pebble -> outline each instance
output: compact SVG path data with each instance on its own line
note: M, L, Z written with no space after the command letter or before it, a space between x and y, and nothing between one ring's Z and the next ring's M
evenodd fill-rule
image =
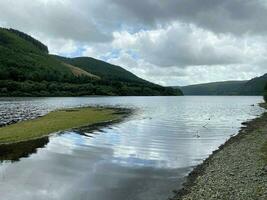
M266 144L267 134L267 114L265 114L258 119L253 121L253 123L245 123L249 126L240 130L241 137L237 136L224 146L217 152L216 152L202 164L200 171L196 171L192 174L196 175L191 178L192 182L189 181L181 191L187 191L185 192L177 192L173 200L208 200L212 199L217 200L227 200L225 199L234 200L267 200L267 166L262 154L262 147Z

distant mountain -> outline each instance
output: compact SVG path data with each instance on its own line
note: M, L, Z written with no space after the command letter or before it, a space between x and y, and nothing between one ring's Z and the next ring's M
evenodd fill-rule
M264 91L264 87L267 82L267 74L264 75L260 77L257 77L247 81L233 81L217 82L202 84L191 85L182 87L174 87L176 88L180 88L184 94L185 95L263 95Z
M96 59L84 57L76 58L67 58L51 55L49 55L47 46L30 36L22 32L12 29L0 28L0 96L73 96L96 95L183 95L179 89L175 89L168 87L164 87L151 83L140 78L128 71L122 68Z
M182 92L183 90L184 95L238 95L241 87L248 81L227 81L225 82L216 82L203 84L191 85L183 87L181 87Z
M262 95L264 92L264 88L267 82L267 74L264 75L259 77L257 77L252 79L245 83L241 89L240 92L241 95Z

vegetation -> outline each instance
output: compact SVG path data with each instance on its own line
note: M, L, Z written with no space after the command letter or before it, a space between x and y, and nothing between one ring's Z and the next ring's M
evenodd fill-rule
M68 58L67 58L56 56L59 59L64 62L80 68L88 72L103 78L103 79L108 80L116 81L129 82L133 82L146 83L148 82L140 78L128 71L118 66L107 63L93 58L88 57Z
M11 143L29 140L34 139L41 137L46 136L52 133L73 128L90 125L107 121L120 119L121 115L117 115L113 109L107 109L85 108L79 108L77 109L59 110L50 113L42 117L33 120L25 121L0 128L0 143Z
M264 87L267 81L267 74L263 75L264 76L254 78L248 81L234 81L218 82L202 84L193 85L181 87L181 89L185 95L263 95L264 91Z
M185 95L238 95L239 93L239 91L243 84L244 84L248 81L228 81L224 82L218 82L203 84L192 85L183 87L181 87L182 90Z
M20 31L13 29L9 29L9 31L16 34L20 37L30 42L36 47L43 52L48 53L48 47L32 37Z
M91 58L66 58L54 56L48 54L48 49L45 45L26 34L16 30L0 28L0 96L74 96L97 95L183 95L179 89L167 88L151 83L140 78L120 67L112 65L108 63Z
M26 81L27 80L38 82L45 80L46 81L56 81L63 82L67 81L73 77L71 71L60 62L43 51L32 42L27 41L30 39L25 40L24 38L20 37L16 34L5 29L0 29L0 80Z
M48 137L44 137L33 140L26 141L4 145L0 145L0 162L4 162L8 160L11 161L18 161L23 157L27 157L32 154L37 152L37 149L40 148L44 147L49 141L49 137L47 136Z
M155 85L155 86L152 85L148 87L145 85L134 83L125 83L104 81L102 80L96 81L92 81L88 83L69 83L41 81L41 82L28 81L24 81L0 80L0 96L4 97L7 96L76 96L99 95L107 95L114 96L118 95L125 96L129 95L132 96L137 96L141 95L145 96L150 95L150 96L157 95L180 95L180 92L171 88L166 88Z
M250 80L246 83L244 85L241 89L240 94L245 95L263 95L264 91L265 84L267 83L267 74L264 75L259 77L254 78Z
M264 99L267 104L267 84L266 82L264 94Z

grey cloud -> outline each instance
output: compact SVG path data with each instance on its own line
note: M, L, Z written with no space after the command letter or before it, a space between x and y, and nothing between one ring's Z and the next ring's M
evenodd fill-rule
M35 33L41 33L46 36L52 38L59 38L70 39L81 42L107 42L111 40L112 36L104 32L90 16L83 15L76 7L66 1L67 2L59 1L50 1L46 3L39 0L34 1L22 0L20 1L0 1L0 22L8 27L16 28L26 32Z
M127 29L134 32L138 32L140 28L148 30L159 26L164 27L175 21L183 22L189 24L194 24L205 29L211 30L217 33L228 33L241 34L245 33L258 34L263 34L267 33L267 10L263 0L200 0L170 0L166 1L158 0L136 0L132 1L118 0L100 0L96 1L90 0L78 0L74 1L68 0L63 1L57 0L34 0L36 1L24 0L16 1L14 0L6 1L0 0L0 23L32 33L37 32L41 32L46 33L50 37L70 39L85 42L107 42L112 40L112 32Z
M262 33L267 33L267 12L266 6L262 0L200 0L170 0L166 1L158 0L149 0L145 1L141 0L130 1L120 0L106 0L107 4L114 4L122 10L127 10L128 17L125 15L123 19L134 18L141 23L151 26L151 25L169 23L170 20L178 20L187 23L191 23L210 30L215 31L213 32L228 33L227 32L236 34L251 33L257 34Z
M244 62L245 51L243 50L244 42L243 40L236 39L233 37L223 35L219 36L195 27L178 23L174 23L166 28L143 32L135 34L125 34L115 35L115 39L114 46L123 49L128 49L126 48L134 49L140 56L140 57L153 64L163 67L181 66L179 67L181 68L194 65L221 65L241 63Z
M149 80L167 85L182 84L220 80L228 80L233 77L245 79L267 72L265 64L267 52L266 44L267 24L267 1L263 0L127 0L33 0L0 0L0 24L27 32L47 43L52 48L53 52L65 55L70 55L74 52L84 48L87 51L79 53L100 58L104 55L108 55L115 50L133 51L138 55L132 59L126 58L122 59L122 55L118 55L119 64L140 76ZM126 37L123 32L128 33ZM176 80L181 81L176 84Z
M230 80L248 80L254 77L262 75L266 71L266 67L251 67L251 65L238 65L240 64L228 65L206 66L191 66L186 68L182 68L178 66L171 67L167 69L159 66L153 65L143 60L135 60L128 55L124 53L117 59L110 59L109 62L125 67L139 76L147 80L167 86L180 85L180 86L192 84L210 82Z

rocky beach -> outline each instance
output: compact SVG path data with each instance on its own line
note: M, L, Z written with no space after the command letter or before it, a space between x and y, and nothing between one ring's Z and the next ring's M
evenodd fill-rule
M180 190L175 192L176 194L173 200L201 200L199 199L208 200L214 199L219 200L219 199L244 200L263 200L267 199L267 161L266 157L267 153L267 113L265 112L262 116L251 121L242 124L245 126L240 130L239 134L231 138L217 150L213 152L213 154L201 164L196 167L188 176L183 188ZM267 105L261 105L265 107Z

